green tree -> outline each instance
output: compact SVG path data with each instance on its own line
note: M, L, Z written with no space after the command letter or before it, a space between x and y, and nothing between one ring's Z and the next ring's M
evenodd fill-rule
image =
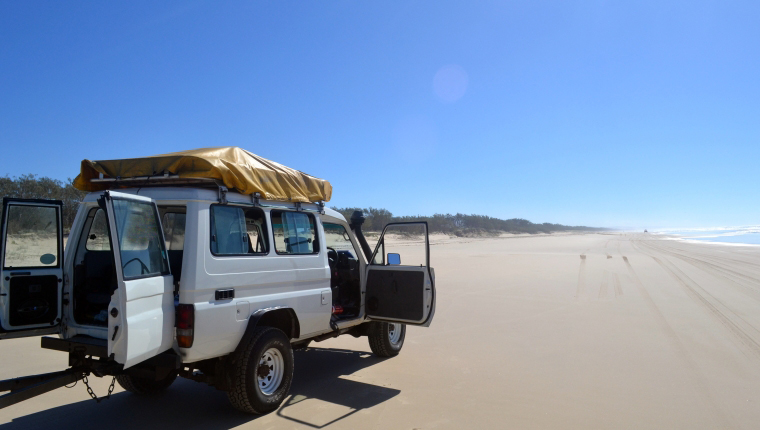
M4 197L9 197L31 199L48 199L61 200L63 204L62 213L62 219L64 231L68 232L76 215L79 205L86 193L77 189L73 185L73 180L69 179L65 182L47 177L39 177L33 174L28 174L18 177L0 177L0 194Z

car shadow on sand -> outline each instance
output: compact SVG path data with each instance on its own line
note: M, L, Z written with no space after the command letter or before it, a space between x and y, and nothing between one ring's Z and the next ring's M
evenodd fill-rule
M229 404L226 394L206 385L179 378L165 393L156 397L141 397L125 392L116 393L109 399L98 404L91 400L82 401L57 407L17 418L0 426L0 430L33 429L72 429L107 428L111 430L140 428L145 429L193 428L216 429L230 429L260 418L239 412ZM377 405L399 394L398 390L341 378L373 365L380 364L383 360L364 352L323 348L311 348L295 352L295 375L289 396L275 415L292 422L316 428L321 428L347 417L360 410ZM312 420L313 414L307 413L309 409L322 411L316 420ZM325 416L324 402L336 405Z

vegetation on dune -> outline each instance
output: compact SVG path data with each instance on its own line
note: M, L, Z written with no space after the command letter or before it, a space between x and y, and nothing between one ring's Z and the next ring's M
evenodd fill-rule
M513 233L548 233L566 231L601 231L606 229L582 226L567 226L559 224L545 223L536 224L524 219L516 218L505 220L484 215L448 214L435 214L431 216L394 216L389 210L374 208L342 208L332 207L349 220L354 211L358 210L363 212L366 219L362 229L369 231L380 231L388 222L404 222L427 221L431 232L443 233L460 236L494 235L502 232Z
M484 215L448 214L435 214L431 216L394 216L388 209L376 208L342 208L332 207L349 219L355 210L363 211L366 219L363 229L372 232L381 231L386 224L393 222L427 221L431 232L437 232L460 236L494 235L501 232L518 233L546 233L566 231L599 231L605 229L580 226L570 226L548 223L533 223L525 219L515 218L505 220ZM79 204L86 193L74 188L72 179L64 181L28 174L17 177L0 177L0 195L4 197L54 199L63 201L63 220L64 230L68 231L73 222Z
M73 180L69 178L66 182L46 177L39 177L33 174L27 174L19 177L0 177L0 196L7 197L31 199L50 199L61 200L63 204L62 213L62 219L64 231L67 232L72 224L77 212L79 203L81 202L86 193L73 187Z

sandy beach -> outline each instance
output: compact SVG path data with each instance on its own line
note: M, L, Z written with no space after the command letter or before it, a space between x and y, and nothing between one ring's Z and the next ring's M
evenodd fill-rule
M417 429L506 428L534 429L757 428L760 414L760 247L689 243L647 234L607 234L550 235L489 238L450 238L438 235L432 239L431 261L436 271L438 299L435 320L430 328L409 327L403 351L397 358L382 360L370 355L366 338L343 337L314 344L309 350L296 352L295 378L290 396L278 412L256 418L234 411L223 392L188 380L178 380L162 397L142 398L123 392L118 384L112 398L99 404L89 399L82 383L0 410L0 429L256 428ZM0 342L0 379L64 369L66 354L40 349L38 337ZM93 378L94 392L105 394L110 380Z

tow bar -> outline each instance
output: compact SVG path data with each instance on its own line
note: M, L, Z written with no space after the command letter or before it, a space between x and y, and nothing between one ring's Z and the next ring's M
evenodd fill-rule
M0 409L4 408L75 382L85 377L85 373L81 370L72 368L62 371L29 376L0 381L0 391L10 391L10 393L0 396Z
M10 391L0 397L0 409L4 408L76 382L82 379L90 397L98 402L110 398L115 386L115 376L110 385L106 397L97 397L91 388L87 377L91 374L99 377L115 374L116 364L103 359L106 355L106 344L104 340L81 337L75 337L71 339L61 339L49 337L41 337L41 344L42 348L69 352L69 368L65 370L43 374L21 377L0 381L0 392Z
M42 348L60 351L68 353L70 367L66 370L44 374L22 377L0 381L0 392L10 391L0 397L0 409L4 408L76 382L82 380L90 397L97 402L110 398L114 390L116 381L116 375L128 374L143 378L153 378L157 380L165 377L172 372L183 369L180 357L171 350L148 359L132 367L125 372L122 365L117 363L107 356L106 341L82 336L76 336L69 339L63 339L48 337L41 337L41 344ZM113 376L112 380L105 396L97 397L90 386L88 378L91 374L97 377Z

